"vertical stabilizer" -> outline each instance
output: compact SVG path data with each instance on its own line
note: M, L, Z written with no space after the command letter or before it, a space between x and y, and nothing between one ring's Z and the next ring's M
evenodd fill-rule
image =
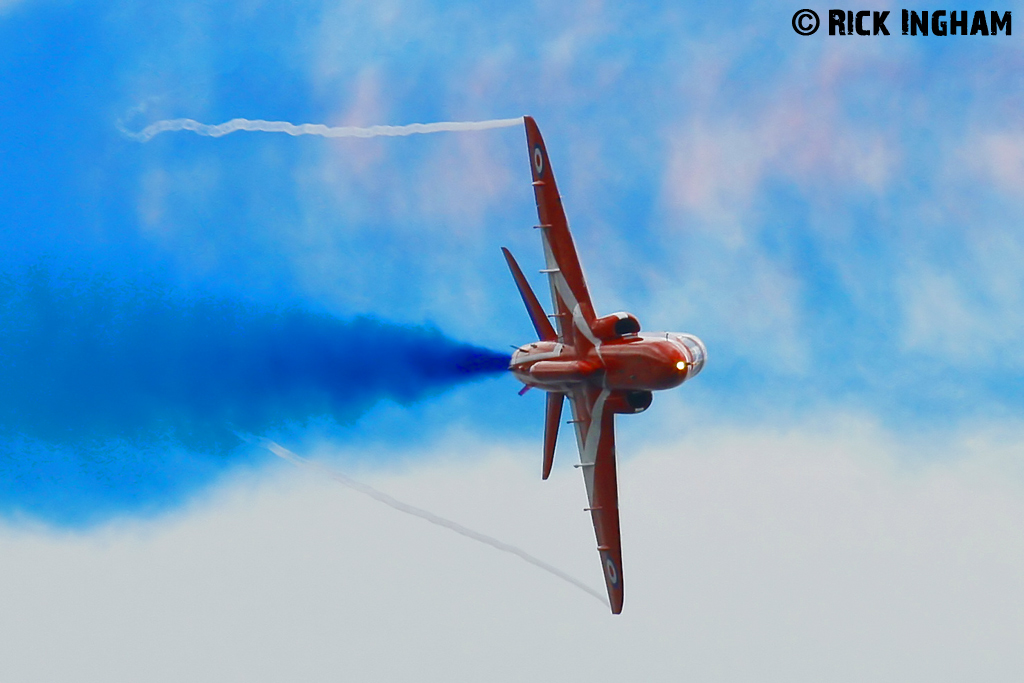
M508 249L501 247L504 255L521 296L531 318L539 339L543 341L557 341L558 337L545 312L518 265Z

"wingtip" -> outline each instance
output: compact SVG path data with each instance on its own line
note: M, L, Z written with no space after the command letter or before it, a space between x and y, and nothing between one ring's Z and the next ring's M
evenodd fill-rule
M610 590L608 595L609 599L609 606L612 614L617 615L622 612L624 601L624 592L620 586L617 590Z
M524 116L524 123L527 135L528 141L536 140L542 142L543 139L540 133L539 127L535 120L530 116Z

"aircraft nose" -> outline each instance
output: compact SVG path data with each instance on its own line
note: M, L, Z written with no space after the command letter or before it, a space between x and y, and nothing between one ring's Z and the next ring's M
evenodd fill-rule
M707 356L706 346L699 338L691 334L674 334L673 337L684 349L689 367L689 371L687 375L687 379L691 379L700 373L704 366Z

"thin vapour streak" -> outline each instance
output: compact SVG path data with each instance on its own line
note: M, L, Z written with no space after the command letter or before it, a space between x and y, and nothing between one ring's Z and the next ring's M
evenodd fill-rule
M455 122L417 123L405 125L378 125L367 127L343 126L329 126L322 124L295 124L283 121L250 120L239 117L218 125L205 124L188 118L158 121L135 133L119 126L125 135L140 142L146 142L161 133L186 130L210 137L219 137L238 131L286 133L293 136L315 135L327 138L370 138L384 136L402 136L442 132L475 131L516 126L523 124L523 117L471 122Z
M607 601L604 596L585 584L555 567L527 553L519 548L468 528L430 512L398 500L370 486L352 479L336 470L330 469L301 457L273 441L261 440L262 445L276 455L297 465L313 469L343 485L401 512L423 519L431 523L451 530L466 537L511 554L569 583L597 599L607 606Z

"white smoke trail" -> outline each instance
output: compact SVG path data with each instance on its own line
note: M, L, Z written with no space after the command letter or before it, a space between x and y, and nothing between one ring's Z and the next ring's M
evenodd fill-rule
M515 126L523 124L523 117L470 122L458 122L416 123L405 125L378 125L367 127L341 126L337 127L320 124L295 124L283 121L250 120L238 118L216 125L205 124L188 118L158 121L137 132L130 131L119 124L120 131L128 137L141 142L147 142L160 133L187 130L204 136L219 137L239 131L286 133L293 136L315 135L327 138L365 138L460 131L474 131Z
M356 481L337 471L318 464L301 457L273 441L260 439L260 443L274 454L297 465L313 469L353 490L363 494L396 510L425 520L431 523L451 530L459 534L515 556L569 583L597 599L607 606L607 599L597 591L555 567L527 553L519 548L473 530L423 509L402 502L368 485Z

